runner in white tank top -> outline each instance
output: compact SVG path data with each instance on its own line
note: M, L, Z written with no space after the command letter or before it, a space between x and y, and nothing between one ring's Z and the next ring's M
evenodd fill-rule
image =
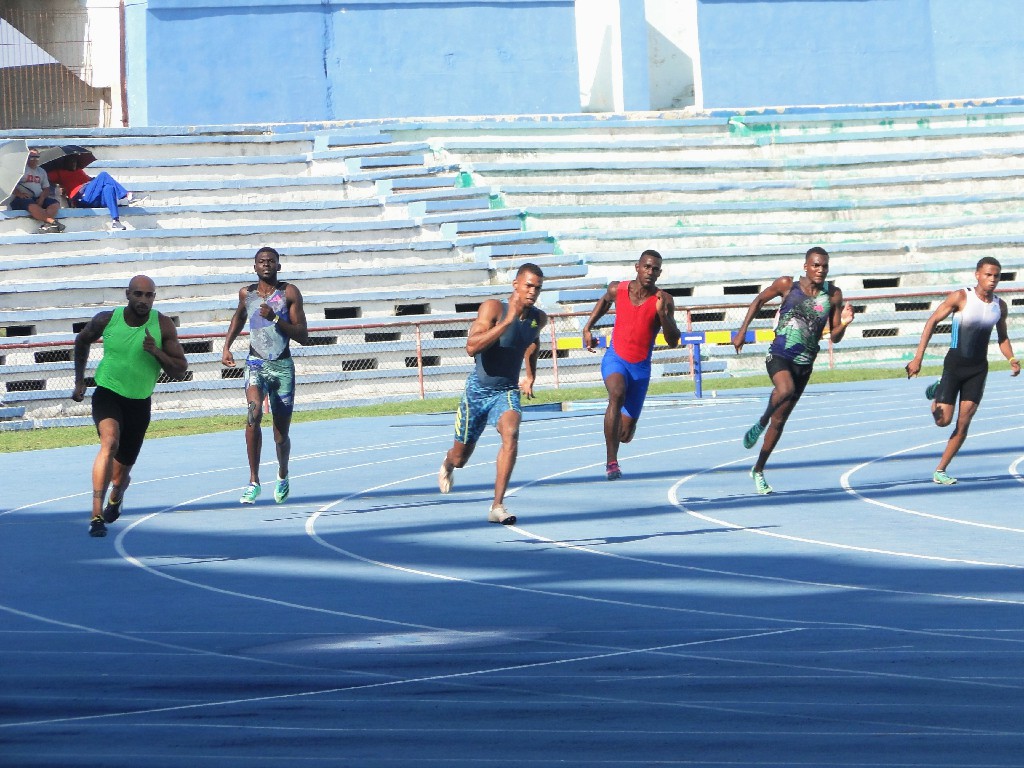
M1001 276L1001 265L994 257L984 257L977 264L975 275L978 284L972 288L966 288L951 292L933 313L926 323L913 360L906 367L908 378L919 374L926 348L938 324L953 314L950 347L945 358L942 377L927 388L926 395L931 402L932 416L937 426L944 427L952 423L957 401L960 405L955 428L949 439L932 478L937 485L953 485L958 481L946 473L946 469L965 441L971 421L983 396L988 370L987 354L992 329L996 328L999 350L1010 363L1012 377L1020 374L1020 365L1014 355L1007 331L1007 304L994 293Z

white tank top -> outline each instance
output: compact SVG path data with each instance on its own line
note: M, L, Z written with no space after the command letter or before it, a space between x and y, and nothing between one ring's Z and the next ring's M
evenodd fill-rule
M952 323L951 348L957 350L962 358L971 362L979 362L986 359L992 330L1001 318L1000 300L994 296L990 302L985 302L978 297L973 287L963 289L966 295L966 304L962 311L954 314Z

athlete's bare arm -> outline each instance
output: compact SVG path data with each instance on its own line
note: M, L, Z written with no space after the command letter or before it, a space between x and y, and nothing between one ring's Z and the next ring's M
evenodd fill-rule
M675 320L674 314L675 308L673 297L666 291L658 289L657 312L663 333L668 347L673 348L677 347L681 338L681 333Z
M83 401L86 390L85 371L91 345L100 339L113 314L112 310L99 313L92 318L88 322L76 336L74 351L75 385L71 399L77 402Z
M222 352L222 364L228 367L234 367L236 363L230 350L232 344L242 331L247 319L246 300L250 286L244 286L239 291L239 300L235 311L230 321Z
M598 300L587 321L582 330L582 339L583 347L593 352L596 344L596 339L593 338L592 332L595 323L609 311L615 302L619 285L619 281L614 281L609 284L605 294Z
M1020 362L1015 358L1010 340L1008 336L1007 322L1008 309L1005 301L999 298L1001 314L996 326L999 349L1006 359L1010 362L1011 370L1011 376L1015 376L1019 375L1021 368Z
M524 352L524 361L525 375L519 385L522 395L528 398L534 398L533 388L536 376L537 362L539 354L540 345L539 340L532 343ZM547 317L545 313L539 311L538 326L538 331L542 330L546 327L547 321Z
M176 328L171 318L158 313L161 335L161 345L157 346L154 339L146 330L143 349L157 359L165 373L172 378L181 378L187 371L187 362L184 351L179 341Z
M966 303L966 293L963 289L950 293L936 309L925 323L921 338L914 357L905 368L909 379L918 376L926 349L938 323L944 320L956 311L962 311Z
M302 345L307 344L309 340L308 329L301 293L297 287L290 283L285 288L285 295L289 308L287 321L283 319L278 322L278 328L290 339Z
M508 311L502 316L502 303L495 299L490 299L482 303L478 310L477 316L470 328L466 349L468 355L473 356L487 349L498 341L503 332L508 328L516 315L513 311L513 301L510 297Z
M778 297L784 297L792 289L793 279L789 276L783 276L778 278L770 285L758 294L752 302L740 327L733 336L733 346L738 354L744 346L746 333L751 322L757 313L765 304Z

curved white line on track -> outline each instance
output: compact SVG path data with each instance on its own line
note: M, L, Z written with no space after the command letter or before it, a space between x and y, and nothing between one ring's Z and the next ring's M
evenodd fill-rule
M306 533L318 544L348 558L378 567L428 578L502 590L612 605L720 617L749 619L807 626L851 627L881 629L939 636L974 637L965 635L844 622L798 621L760 615L740 614L664 606L604 598L483 581L373 559L335 545L323 539L316 530L317 519L323 513L354 498L390 487L434 476L430 474L407 477L354 492L322 507L305 521ZM506 527L526 537L552 544L558 547L626 561L699 573L727 576L794 585L916 597L942 598L998 604L1021 605L1024 601L927 592L896 590L847 584L810 581L688 566L629 556L573 544L568 544L533 533L520 525ZM523 488L557 477L604 465L599 463L564 470L546 475L509 490L509 496ZM730 439L637 454L632 457L637 459L734 441ZM532 456L575 450L578 446L528 454ZM750 531L745 525L714 521L721 525L743 531ZM818 445L844 441L833 440L814 444ZM776 534L782 538L796 539ZM795 447L786 450L799 450Z
M719 469L750 461L746 457L718 464L688 475L678 481L668 490L668 498L671 504L687 514L707 522L722 526L737 528L751 534L817 546L858 552L919 560L967 565L1013 569L1024 569L1024 565L928 555L899 551L845 544L838 542L795 536L757 529L700 513L688 507L679 499L678 489L687 482L699 476ZM801 450L840 443L904 433L905 430L890 430L865 434L854 437L828 440L780 449L776 453ZM968 599L986 602L1001 602L992 599L964 597L956 599ZM1024 603L1024 601L1005 601L1013 604Z
M1006 532L1024 533L1024 528L1009 527L922 512L871 498L857 491L850 483L850 477L858 471L875 463L900 455L936 445L944 445L948 441L944 439L921 444L889 453L857 465L846 471L840 478L840 484L844 491L863 502L896 512L944 522ZM1019 431L1019 426L971 434L976 437ZM1014 466L1022 460L1018 459L1009 471L1011 475L1015 475Z
M408 622L397 621L378 617L335 610L222 588L187 579L153 568L128 552L123 541L132 530L161 514L173 511L183 506L228 493L232 491L219 491L200 496L144 516L134 521L120 532L115 539L114 546L120 557L129 563L152 575L177 583L223 595L237 597L282 607L347 618L359 619L409 629L440 631L446 628ZM329 471L339 471L356 467L344 467Z
M139 714L145 712L164 712L185 709L194 709L222 705L239 702L262 701L303 696L317 695L327 693L368 688L377 688L381 687L433 680L441 680L494 673L495 672L508 671L539 666L544 666L556 664L564 664L631 654L660 652L664 653L676 648L704 644L701 642L692 642L669 646L662 646L650 648L621 650L613 653L593 655L571 659L562 659L530 664L484 670L477 670L461 673L423 678L383 682L360 686L354 686L346 688L336 688L319 691L314 691L274 696L260 697L256 697L249 699L226 701L227 702L209 702L200 704L186 705L134 712L116 713L111 713L104 715L89 716L70 718L63 718L58 720L46 721L39 721L49 723L54 722L67 722L75 720L90 719L97 719L107 717L113 717L121 715ZM733 638L724 638L717 641L709 641L712 642L721 642L738 639L743 639L757 637L791 631L797 631L794 629L788 630L777 630L769 632L764 632ZM226 594L230 594L253 598L256 596L216 589L214 590ZM134 523L128 529L132 528L160 513L154 513ZM978 684L1002 687L989 683L974 681L960 681L970 684ZM204 586L194 584L194 583L172 577L176 581L184 582L193 586ZM127 531L126 529L118 538L118 546L123 538ZM154 572L154 574L167 578L169 575L158 572ZM161 511L170 511L182 505L180 504ZM153 571L140 563L136 563L147 570ZM915 679L924 679L916 676L906 676ZM598 554L609 554L607 553L594 551ZM123 548L118 549L125 555ZM305 606L295 606L293 607L308 608ZM200 498L207 498L210 496L199 497ZM687 449L692 448L692 446L688 446ZM657 453L664 453L664 451L660 451ZM426 475L427 478L433 475ZM418 626L416 625L405 625L408 626ZM859 672L863 675L863 670ZM24 723L23 725L27 725L30 723ZM287 602L282 604L289 605ZM18 724L8 724L11 725L20 725ZM211 496L219 494L210 494ZM900 629L899 631L908 631Z
M1016 480L1019 482L1024 483L1024 478L1020 470L1020 466L1024 461L1024 456L1021 456L1009 465L1008 470L1009 474Z

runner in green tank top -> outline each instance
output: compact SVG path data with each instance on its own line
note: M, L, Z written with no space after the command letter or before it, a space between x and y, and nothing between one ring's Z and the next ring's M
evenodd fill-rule
M179 378L187 372L187 362L172 319L152 310L156 292L154 282L144 274L132 278L126 291L128 306L97 313L76 336L74 357L75 387L71 397L76 403L84 400L87 386L85 375L91 345L103 338L103 357L95 373L96 386L92 399L92 414L100 441L100 450L94 462L92 473L93 496L89 534L94 537L106 536L105 524L115 521L121 514L124 493L130 483L130 472L139 454L150 419L152 393L161 370L173 378ZM110 496L105 506L103 501L111 482Z

